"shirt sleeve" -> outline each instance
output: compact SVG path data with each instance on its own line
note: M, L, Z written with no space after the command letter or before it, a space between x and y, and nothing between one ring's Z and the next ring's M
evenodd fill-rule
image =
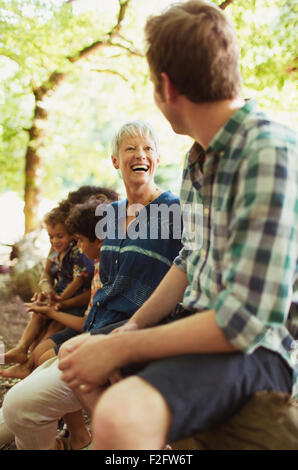
M189 254L189 250L188 250L184 247L182 247L180 251L178 256L175 258L173 263L183 271L186 273L187 273L187 258Z
M189 227L191 223L191 213L189 209L192 206L193 200L189 200L189 197L193 198L192 184L189 171L188 161L188 157L189 153L187 153L184 164L183 172L181 189L180 190L180 205L181 209L182 231L182 247L179 252L178 256L174 259L173 263L183 271L187 274L187 260L189 256L192 252L193 246L190 244L189 246L189 234L187 234L187 227Z
M73 277L79 277L84 278L84 282L85 286L88 285L90 287L92 280L94 272L94 264L93 260L89 260L80 250L77 246L73 250L72 256L73 260Z
M215 305L216 319L217 323L233 346L248 353L253 351L262 341L269 329L278 328L285 324L292 297L292 287L295 274L297 255L297 214L298 210L297 189L297 170L294 155L289 155L285 148L266 148L256 151L251 151L243 160L235 187L233 205L233 209L228 220L228 242L223 256L222 271L222 283L224 287L218 296Z

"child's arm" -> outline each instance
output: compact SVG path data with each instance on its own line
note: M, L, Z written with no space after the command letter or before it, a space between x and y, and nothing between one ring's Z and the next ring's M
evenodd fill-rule
M60 296L61 300L65 300L70 298L74 296L74 295L80 288L83 284L83 280L82 276L76 276L70 284L68 284L68 285Z
M59 310L66 310L73 307L79 307L83 306L88 305L90 298L91 294L91 290L89 289L77 295L68 299L62 300L57 303L57 305L59 308ZM55 308L58 310L56 307Z
M26 303L25 305L28 307L28 312L34 312L56 321L68 327L80 332L82 331L86 319L84 315L84 317L80 317L70 314L55 310L52 306L44 306L33 304Z
M51 273L50 271L51 263L49 257L46 261L45 267L40 279L39 284L39 292L36 292L33 296L31 300L31 301L36 302L42 302L46 300L50 301L54 300L58 301L58 297L54 289L53 284Z

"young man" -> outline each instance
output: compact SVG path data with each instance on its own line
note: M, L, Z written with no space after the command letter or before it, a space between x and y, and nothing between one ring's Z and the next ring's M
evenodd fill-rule
M276 390L297 395L298 370L291 351L295 339L294 324L297 319L297 310L291 308L294 281L297 277L298 195L297 140L293 132L271 121L257 110L254 100L244 101L240 95L239 51L234 31L223 12L211 2L198 0L171 7L162 15L149 19L146 28L148 46L147 55L153 83L155 102L177 133L190 135L195 141L185 161L181 194L181 202L192 206L192 217L197 211L203 215L203 239L184 240L184 248L155 292L120 330L126 334L88 335L65 345L60 352L60 366L62 377L69 386L93 393L93 398L119 368L126 378L107 388L96 404L93 415L93 441L95 449L161 449L166 442L181 439L201 430L207 430L235 413L258 390ZM185 310L173 322L159 325L180 302ZM134 376L125 366L135 364Z

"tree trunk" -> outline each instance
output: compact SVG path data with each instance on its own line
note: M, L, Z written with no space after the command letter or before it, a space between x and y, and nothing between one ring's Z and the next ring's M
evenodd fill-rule
M256 393L239 411L226 421L207 431L203 431L198 433L192 437L175 442L172 446L174 450L298 450L298 400L294 400L287 394L280 392L272 392L262 391Z
M38 170L40 166L40 158L35 150L30 146L28 146L26 156L25 179L26 177L25 190L25 205L24 209L25 219L25 233L28 233L32 231L37 227L38 223L37 210L39 206L40 200L40 179L38 176Z
M42 164L39 150L42 145L43 132L37 122L48 117L42 106L42 101L48 94L53 92L57 86L61 83L67 74L64 73L54 72L44 84L32 90L35 98L35 106L32 126L29 130L29 141L25 158L25 194L24 198L25 202L24 210L25 218L25 233L29 233L37 228L39 222L37 213L41 197L41 168ZM103 46L111 46L113 38L118 35L121 27L121 23L125 15L130 0L119 1L119 12L116 24L107 35L105 40L100 40L96 41L91 45L83 49L72 57L66 57L70 63L74 63L87 57ZM131 50L131 54L138 54L137 51Z
M38 217L37 213L41 196L41 175L40 170L41 164L41 160L38 152L41 144L40 140L42 133L37 124L37 118L40 116L39 107L36 103L32 126L29 132L30 138L25 157L25 193L24 197L25 203L24 209L25 219L25 232L26 234L36 229L38 224Z

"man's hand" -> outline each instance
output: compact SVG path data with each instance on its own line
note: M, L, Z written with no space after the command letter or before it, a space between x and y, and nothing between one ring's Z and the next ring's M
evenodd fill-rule
M121 358L121 342L118 341L122 335L101 335L90 335L77 347L71 352L64 357L59 356L59 368L62 372L62 379L67 383L70 388L75 388L84 385L84 391L90 391L96 387L106 385L109 377L113 375L115 371L121 367L123 358Z
M123 325L122 326L111 331L109 334L119 333L123 333L125 332L138 330L139 328L136 322L132 321L128 321ZM122 378L121 372L118 370L119 371L115 371L113 375L109 377L109 380L110 384L114 384L120 381ZM88 391L88 387L86 385L85 387L85 391Z
M139 328L136 322L132 321L129 321L127 322L121 326L111 331L109 334L120 333L131 331L134 331L139 329Z
M60 347L58 355L59 361L66 357L70 354L72 353L79 347L90 337L90 333L84 333L76 336L68 340L64 343Z

